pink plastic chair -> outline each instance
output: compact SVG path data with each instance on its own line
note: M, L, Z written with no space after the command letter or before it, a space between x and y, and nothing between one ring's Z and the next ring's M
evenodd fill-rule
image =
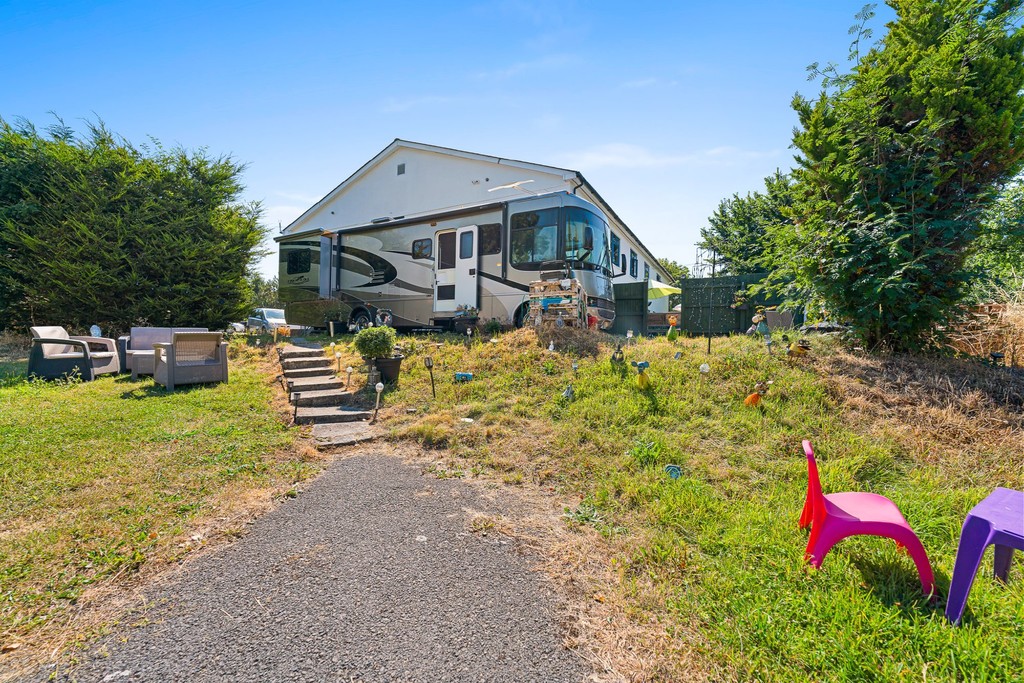
M819 567L830 549L841 540L854 535L869 535L891 538L912 557L917 567L923 591L927 594L934 594L935 588L933 572L924 547L893 502L881 495L862 492L851 492L823 494L811 443L804 439L803 446L808 462L808 484L806 498L799 524L801 528L812 527L804 558L814 567Z

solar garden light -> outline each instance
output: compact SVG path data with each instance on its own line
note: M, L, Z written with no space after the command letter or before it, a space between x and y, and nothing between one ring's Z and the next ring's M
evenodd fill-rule
M631 329L626 331L627 345L628 345L632 344L633 340L633 332Z
M710 367L708 363L704 363L699 366L699 370L702 378L707 378L710 371Z
M350 365L346 369L347 374L346 385L346 392L349 388L349 386L353 369Z
M296 424L298 403L302 393L293 393L293 424Z
M428 356L424 358L424 364L430 375L431 382L432 396L434 398L436 398L436 393L434 379L432 370L434 365L432 357Z
M334 355L336 360L337 366L337 374L340 374L340 363L341 355L340 351L335 351Z
M376 401L374 413L372 421L375 423L377 419L377 413L378 413L381 395L384 388L384 384L382 382L378 382L375 386L376 394Z
M574 375L578 375L579 366L578 362L574 360L572 364L572 369L574 373Z

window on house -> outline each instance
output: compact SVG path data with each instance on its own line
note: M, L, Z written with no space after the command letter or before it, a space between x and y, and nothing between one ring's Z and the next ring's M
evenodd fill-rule
M428 238L413 241L411 254L413 259L428 259L432 258L432 239Z
M638 257L635 251L630 250L630 255L629 272L631 277L636 278L638 274Z
M401 163L397 165L397 175L404 175L406 171L406 167L405 163Z
M650 267L646 262L644 265L644 279L649 281L650 277Z
M619 237L613 232L611 232L610 243L610 250L612 263L619 264L620 260L621 243Z

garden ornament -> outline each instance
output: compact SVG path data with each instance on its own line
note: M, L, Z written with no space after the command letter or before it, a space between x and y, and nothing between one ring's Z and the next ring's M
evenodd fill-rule
M636 381L638 387L642 390L646 390L650 388L650 379L646 372L650 365L649 361L644 361L638 362L634 361L630 364L637 369L638 373Z
M744 405L751 407L755 407L759 405L763 396L767 391L769 387L773 382L771 381L766 382L762 381L758 381L755 385L755 391L749 395L744 400Z
M554 341L552 339L549 343L548 347L548 351L553 352L555 349Z
M670 326L666 336L669 342L675 342L678 338L678 331L674 324Z
M679 479L681 475L681 469L678 465L670 464L665 466L665 470L669 475L673 479Z
M569 384L566 389L562 392L561 396L568 401L572 401L574 398L574 390L571 384Z
M611 364L615 367L621 367L624 363L624 355L621 344L620 342L612 354L610 360Z

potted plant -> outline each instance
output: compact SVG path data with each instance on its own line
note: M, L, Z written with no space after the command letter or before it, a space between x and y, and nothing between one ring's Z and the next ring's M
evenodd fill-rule
M366 328L358 332L354 339L354 345L358 353L369 363L376 367L380 371L382 379L387 382L398 382L401 361L404 356L394 354L394 349L396 342L396 334L394 329L386 326L375 326Z

